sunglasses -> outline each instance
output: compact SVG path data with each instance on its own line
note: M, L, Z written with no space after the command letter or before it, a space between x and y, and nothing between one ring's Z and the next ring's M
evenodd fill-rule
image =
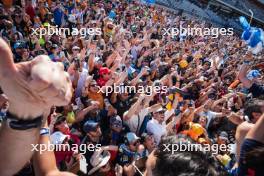
M161 112L156 112L157 114L161 115L165 113L165 111L159 111Z
M111 125L115 128L122 128L122 123L120 123L116 124L118 123Z
M97 87L97 84L93 84L91 85L89 86L91 87Z

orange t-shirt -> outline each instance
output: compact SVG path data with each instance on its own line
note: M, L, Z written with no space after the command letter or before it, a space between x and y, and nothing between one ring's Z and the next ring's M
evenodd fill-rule
M2 2L5 8L6 7L7 8L11 8L13 3L13 0L2 0Z

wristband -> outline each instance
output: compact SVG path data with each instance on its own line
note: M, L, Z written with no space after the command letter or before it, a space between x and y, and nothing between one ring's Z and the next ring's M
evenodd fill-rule
M14 129L15 130L26 130L40 127L42 123L43 116L35 117L37 118L27 120L23 119L19 119L16 115L12 114L8 111L6 115L6 119L5 119L7 122L10 128Z
M41 128L40 131L40 135L42 136L46 135L50 135L50 131L49 128Z

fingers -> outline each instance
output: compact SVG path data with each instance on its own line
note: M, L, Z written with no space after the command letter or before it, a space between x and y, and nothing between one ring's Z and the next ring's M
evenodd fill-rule
M15 66L13 60L12 52L7 43L1 38L0 39L0 82L3 78L8 77L9 77L10 73L15 72Z
M31 88L46 101L46 103L50 105L61 106L67 105L70 101L72 96L72 85L68 73L64 72L64 68L63 64L51 62L48 57L49 56L41 56L37 58L36 57L36 61L32 62L32 66L31 75L32 80L29 83Z

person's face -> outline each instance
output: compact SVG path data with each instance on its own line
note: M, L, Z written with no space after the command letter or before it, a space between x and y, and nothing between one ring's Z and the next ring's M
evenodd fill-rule
M53 50L52 48L52 53L55 54L59 53L58 52L58 48L54 48Z
M207 70L210 68L210 64L209 63L205 63L204 65L204 69Z
M15 16L15 20L18 24L19 23L22 21L22 16L18 15Z
M65 134L67 134L69 131L69 127L66 121L67 120L63 121L59 124L58 123L55 127L60 131Z
M137 149L140 144L139 140L137 140L129 144L129 148L130 150L135 152L136 150L137 152Z
M146 148L151 150L155 148L155 144L154 137L152 135L148 135L150 136L147 136L144 142L144 144L146 147Z
M206 117L200 117L199 122L199 124L203 127L207 126L206 125Z
M103 79L105 80L109 80L111 77L111 73L106 73L102 75Z
M220 137L219 136L217 142L219 145L223 144L227 144L227 140Z
M154 119L158 121L160 123L162 123L164 120L165 115L164 117L164 111L162 111L154 113Z
M89 86L89 91L94 92L95 93L99 91L99 90L98 86L96 82L92 82Z
M122 124L113 124L112 123L111 128L114 132L120 133L122 129Z
M92 131L88 133L91 135L91 136L96 138L101 137L102 134L101 130L102 129L98 126L95 131Z
M22 56L26 57L26 59L29 55L29 51L26 49L22 49Z
M80 50L78 49L73 49L72 52L73 50L73 55L77 55L78 54Z
M256 123L261 116L264 112L264 102L261 108L261 113L257 112L253 112L252 115L253 115L253 119L251 121L254 123Z

